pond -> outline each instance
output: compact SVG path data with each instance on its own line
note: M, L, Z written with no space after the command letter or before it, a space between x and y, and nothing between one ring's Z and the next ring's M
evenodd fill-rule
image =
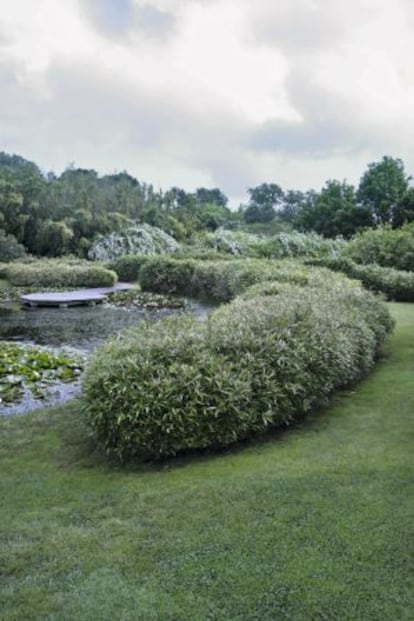
M23 308L17 303L1 303L0 308L0 340L12 340L56 347L65 346L78 350L84 353L89 353L122 329L135 326L140 322L146 319L159 319L168 315L182 313L184 310L160 309L156 310L140 309L135 307L129 308L121 308L103 304L95 306L77 306L65 308L46 307L32 308ZM201 317L209 313L212 307L192 300L187 300L185 310Z
M186 300L185 309L163 309L151 310L132 307L127 308L102 304L95 306L77 306L65 308L44 307L40 308L22 308L19 303L0 302L0 340L14 341L52 347L63 347L87 356L97 347L123 329L132 327L146 319L160 319L169 315L190 312L201 318L207 316L213 306L193 300ZM79 382L72 384L64 384L56 386L47 401L47 405L67 400L79 391ZM0 405L0 414L22 413L46 405L44 401L27 398L23 402L10 405Z

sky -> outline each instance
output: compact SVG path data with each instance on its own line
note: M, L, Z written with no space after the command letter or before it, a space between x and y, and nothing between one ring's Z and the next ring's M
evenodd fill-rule
M387 155L403 159L408 174L414 173L414 4L413 0L236 0L0 0L0 149L33 160L44 170L59 173L70 164L105 174L124 170L159 190L179 186L190 192L199 187L218 187L230 198L232 207L246 200L246 189L264 182L278 183L284 189L320 189L327 179L345 179L356 185L368 164Z

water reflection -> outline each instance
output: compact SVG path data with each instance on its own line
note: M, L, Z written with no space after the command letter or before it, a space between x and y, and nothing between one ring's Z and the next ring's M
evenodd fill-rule
M135 308L127 309L102 305L92 306L79 306L64 308L45 307L41 308L23 308L15 304L0 304L0 340L14 340L52 346L67 346L89 353L122 329L133 327L145 319L159 319L168 315L181 313L184 311L167 309L157 310L143 310ZM211 310L211 306L188 300L185 309L201 317L207 315Z

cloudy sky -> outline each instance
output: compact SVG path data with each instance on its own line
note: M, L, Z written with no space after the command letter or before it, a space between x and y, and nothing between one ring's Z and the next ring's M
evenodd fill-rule
M278 183L285 189L319 189L329 177L357 183L367 164L387 154L403 159L409 174L414 172L414 0L209 0L0 0L0 150L21 155L38 163L45 170L62 171L69 163L107 173L125 169L139 179L165 189L175 184L190 191L199 186L220 187L232 200L233 206L245 198L245 189L265 181Z

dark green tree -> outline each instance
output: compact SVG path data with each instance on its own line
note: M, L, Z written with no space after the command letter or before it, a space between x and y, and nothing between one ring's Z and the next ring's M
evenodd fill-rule
M243 210L243 216L246 223L250 223L259 222L263 223L270 222L275 218L277 209L281 206L284 196L283 191L279 185L272 183L265 183L253 188L248 188L249 200L248 204Z
M333 237L342 236L348 239L358 231L373 225L371 211L367 208L357 204L354 186L350 185L345 181L330 180L325 184L320 193L308 192L303 206L296 217L295 221L299 228L305 231L314 231L326 237Z
M391 223L397 218L398 204L409 189L409 185L410 177L406 174L402 160L388 156L384 156L380 162L374 162L368 165L368 169L361 178L357 194L357 200L362 206L371 211L373 220L376 225L381 224Z

